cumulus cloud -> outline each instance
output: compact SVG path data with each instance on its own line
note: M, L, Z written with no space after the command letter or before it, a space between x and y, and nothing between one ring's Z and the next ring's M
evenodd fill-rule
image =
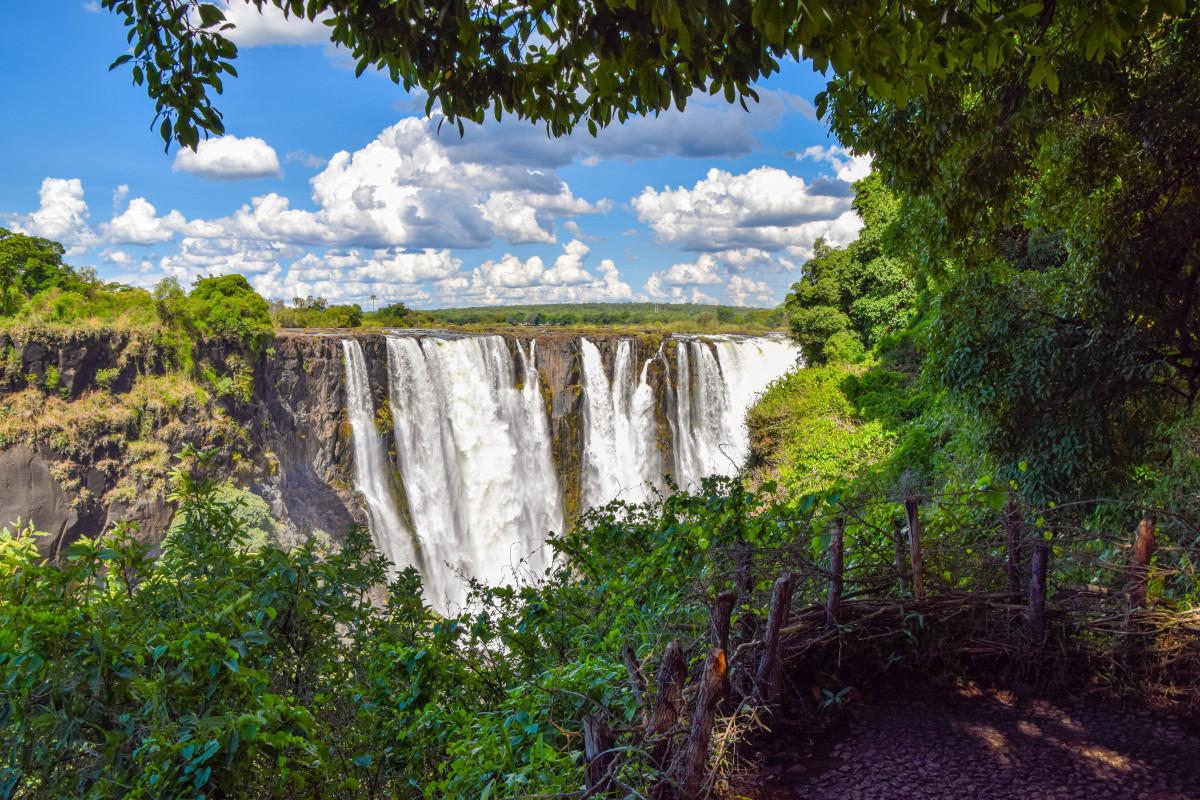
M383 131L374 141L353 153L343 151L334 155L321 173L312 178L313 198L320 208L316 218L328 240L367 246L444 247L482 247L498 236L513 244L555 241L554 221L581 214L606 212L608 203L590 203L574 196L569 186L554 173L488 159L478 162L464 159L465 155L445 146L445 140L436 138L427 120L409 117Z
M597 266L598 275L588 272L583 263L589 252L587 245L577 239L563 245L563 251L548 269L539 255L522 259L508 252L500 258L486 261L472 271L470 279L463 275L448 277L438 282L441 297L446 302L491 305L506 303L592 302L629 300L633 298L632 288L623 279L612 259L603 259Z
M313 22L294 16L287 16L279 9L269 4L264 4L261 12L246 0L227 0L221 4L226 20L236 26L224 34L240 47L249 47L284 44L309 44L330 41L329 28L322 22L331 16L326 12L319 16L317 21Z
M746 248L712 253L702 253L692 262L677 263L666 269L652 273L643 287L643 294L650 300L677 302L717 302L713 296L704 292L700 287L724 286L724 295L733 305L767 305L776 302L777 291L767 282L743 273L749 270L779 273L792 267L791 261L757 248Z
M666 270L658 273L662 283L671 286L679 286L713 284L720 284L723 279L718 273L720 266L716 259L713 255L705 253L700 255L694 263L676 263Z
M673 286L666 286L660 272L650 275L643 288L643 292L648 299L661 302L680 303L717 304L717 298L704 292L697 287Z
M852 183L864 178L870 173L872 166L872 159L870 155L855 155L845 148L840 146L834 145L823 147L815 144L803 150L797 157L802 160L810 160L820 163L825 163L833 167L836 177L843 182Z
M90 212L85 198L82 180L76 179L48 178L44 179L39 190L39 208L30 214L12 216L10 223L16 231L55 240L67 246L69 250L77 252L94 244L98 240L88 223Z
M775 293L765 281L758 281L742 275L733 275L726 286L726 294L733 305L743 306L748 305L767 305L773 303L775 298Z
M172 169L177 172L184 172L215 180L239 180L275 177L281 174L279 160L275 150L261 138L255 137L240 138L232 134L201 141L195 151L182 147L177 150Z
M861 224L851 207L849 197L822 193L799 177L774 167L761 167L739 175L715 168L691 188L681 187L659 190L649 187L631 201L639 219L650 226L660 241L675 243L689 250L716 251L752 248L768 251L791 247L810 248L817 238L823 237L834 244L845 244L852 240Z
M144 198L138 197L130 201L123 212L115 216L101 227L105 240L115 244L131 244L150 245L169 241L179 232L184 231L187 226L186 220L180 212L173 210L165 216L158 216L156 208ZM123 186L124 191L126 195L129 187Z
M384 302L424 302L431 297L422 285L426 281L443 280L459 273L462 261L452 256L449 250L426 250L418 252L375 251L369 252L351 250L342 252L335 251L319 256L310 253L291 264L287 270L272 268L250 280L263 296L284 299L300 296L320 296L335 302L359 301L372 295Z

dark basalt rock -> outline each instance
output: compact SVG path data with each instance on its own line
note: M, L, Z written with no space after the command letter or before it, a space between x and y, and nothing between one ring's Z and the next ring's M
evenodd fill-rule
M352 447L344 407L343 337L354 336L364 347L376 409L388 408L387 335L381 332L341 331L327 333L281 332L262 353L250 357L229 341L209 340L196 344L194 360L221 376L248 370L253 378L250 396L224 395L203 404L189 401L170 418L142 421L123 431L105 431L93 441L73 442L67 451L47 441L14 443L0 452L0 528L20 515L50 533L44 545L50 555L81 535L97 535L123 520L137 522L139 537L153 545L161 541L174 511L164 480L138 474L128 454L131 442L151 436L175 452L185 443L207 441L222 452L212 469L265 498L276 516L284 522L286 540L300 543L319 530L338 540L352 524L367 522L361 501L353 489ZM152 336L118 331L0 331L0 397L33 384L44 387L48 369L57 370L57 393L70 402L99 387L96 376L102 369L114 403L120 403L138 375L164 375L171 360ZM582 372L579 334L554 330L518 329L501 335L528 354L530 340L536 340L535 361L546 402L554 457L569 522L578 514L582 450ZM658 418L665 465L670 463L670 382L661 359L651 363L650 379L661 399ZM588 335L601 351L606 371L611 375L618 335ZM661 336L633 337L637 364L658 352ZM380 431L394 456L393 431L381 413ZM218 423L235 423L241 434L233 436Z

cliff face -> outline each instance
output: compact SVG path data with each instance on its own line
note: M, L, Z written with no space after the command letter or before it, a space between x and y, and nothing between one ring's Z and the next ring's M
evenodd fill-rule
M365 524L366 516L354 488L350 429L346 420L342 337L355 336L364 347L381 433L394 458L395 450L389 416L386 335L360 332L333 334L281 333L265 351L252 359L228 344L213 340L198 345L192 357L211 380L199 383L169 370L170 356L152 337L121 332L0 332L0 528L20 518L51 534L41 544L52 555L80 535L96 535L122 520L137 522L141 539L159 543L175 511L168 498L172 457L186 443L219 450L214 470L266 499L276 517L283 521L287 541L300 542L320 530L337 540L353 523ZM578 513L583 434L580 339L577 334L521 330L506 334L510 347L529 352L531 338L549 419L553 455L562 486L568 520ZM665 463L670 463L668 420L671 415L668 364L671 346L648 373L661 403L657 415ZM588 336L600 350L610 375L618 336ZM637 364L659 352L660 338L634 340Z
M169 356L152 338L122 332L0 332L0 528L21 519L50 534L39 545L50 556L80 535L95 535L119 521L137 522L139 538L157 545L169 524L175 508L168 498L172 456L186 444L219 450L213 470L264 497L293 541L319 530L339 537L351 523L365 521L352 492L343 421L341 346L336 338L282 335L252 363L226 342L206 342L195 349L194 360L215 375L228 376L240 368L249 370L251 394L243 397L168 371Z

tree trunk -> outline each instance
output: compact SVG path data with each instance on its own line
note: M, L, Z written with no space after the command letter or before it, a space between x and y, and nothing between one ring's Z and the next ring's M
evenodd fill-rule
M924 598L923 567L921 548L922 530L918 512L918 504L916 498L909 498L904 502L909 534L909 541L913 595L917 599Z
M828 587L825 619L827 627L836 625L840 615L840 606L843 589L844 529L844 519L838 518L833 521L829 550L830 554L830 578Z
M795 583L793 574L789 572L783 574L775 583L766 625L763 650L756 675L757 692L760 699L766 702L772 702L775 696L777 674L779 670L778 657L780 629L784 624L789 613Z
M704 785L707 761L716 709L721 699L724 685L727 679L726 652L719 648L711 648L698 691L680 777L680 792L682 800L698 800Z

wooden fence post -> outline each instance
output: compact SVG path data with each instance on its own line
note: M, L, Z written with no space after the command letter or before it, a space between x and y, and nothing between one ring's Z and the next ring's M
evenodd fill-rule
M1130 606L1134 608L1144 607L1147 601L1149 577L1149 565L1155 547L1156 531L1156 518L1151 515L1146 515L1139 523L1132 553L1131 562L1132 585L1129 594Z
M649 724L650 715L647 700L647 686L637 662L636 655L629 644L625 643L622 647L621 656L626 669L628 683L637 703L643 724Z
M909 537L912 585L914 598L918 600L924 598L923 571L923 566L921 550L922 528L918 513L918 503L916 498L910 497L904 501Z
M687 744L684 754L680 779L680 795L683 800L698 800L703 786L716 708L722 696L722 689L728 677L726 654L724 650L715 647L710 650L697 694Z
M826 626L836 626L840 613L840 606L843 589L844 535L844 521L841 517L833 521L829 548L830 556L830 575L825 613Z
M1004 525L1006 533L1006 545L1007 567L1010 593L1015 597L1019 597L1022 583L1021 574L1021 559L1020 552L1022 541L1024 524L1020 508L1015 493L1010 493L1004 514Z
M908 578L906 565L907 559L905 551L903 527L897 523L893 529L894 557L895 567L898 583L898 589L901 595L906 594L908 590Z
M767 619L763 650L756 674L757 693L760 699L766 702L772 702L775 696L780 631L788 615L795 584L794 574L787 572L780 576L775 583Z
M742 600L748 604L752 602L754 583L752 570L753 555L750 545L744 541L739 541L734 545L735 573L736 588ZM741 613L739 617L739 626L743 640L749 641L755 638L755 622L754 615L750 613Z
M727 590L719 593L716 598L711 613L711 624L712 646L727 654L729 653L729 644L732 610L738 599L738 593L732 590ZM726 668L724 680L721 690L721 698L729 697L730 692L730 683L729 670Z
M596 716L588 715L583 720L584 755L587 766L585 784L587 789L594 793L603 789L603 785L612 779L609 773L616 755L613 751L613 732L605 722Z
M1028 619L1030 633L1034 640L1040 640L1044 634L1045 624L1046 587L1049 552L1049 544L1039 532L1033 546L1031 564L1031 578L1029 586L1029 615Z
M670 738L669 734L678 722L683 706L683 686L686 669L686 662L681 644L677 641L671 641L665 649L657 678L657 691L654 705L646 731L646 737L650 746L652 760L661 767L665 767L667 754L670 748Z

